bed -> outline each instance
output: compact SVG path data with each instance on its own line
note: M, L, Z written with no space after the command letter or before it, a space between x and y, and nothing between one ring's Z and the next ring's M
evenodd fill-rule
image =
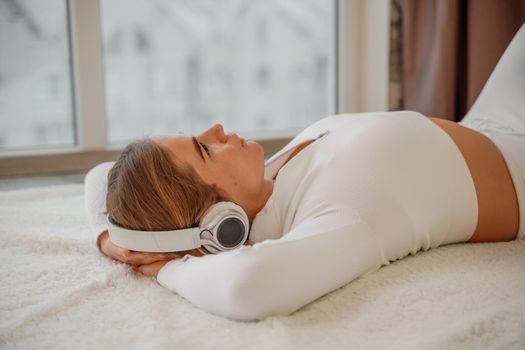
M0 296L0 348L47 349L120 349L170 348L183 349L213 348L218 349L337 349L341 348L438 349L525 349L525 240L494 243L454 244L418 253L366 274L343 287L318 299L290 316L276 316L257 322L239 322L217 317L196 308L179 296L158 285L155 279L136 274L130 268L102 256L90 242L90 233L84 212L84 184L76 184L0 192L0 254L2 262Z

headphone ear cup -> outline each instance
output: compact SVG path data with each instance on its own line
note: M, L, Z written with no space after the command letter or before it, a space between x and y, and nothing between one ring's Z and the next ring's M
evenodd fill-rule
M203 229L208 229L217 219L221 219L228 210L232 210L240 214L244 218L247 223L248 221L247 216L243 209L238 205L232 202L225 201L221 201L214 204L206 211L203 217L199 223L199 227Z
M238 205L232 202L223 201L214 204L208 209L199 223L199 227L202 229L206 229L210 231L217 241L217 234L216 229L218 228L216 224L221 221L225 218L229 216L233 216L242 221L242 225L244 228L243 236L246 237L248 236L249 228L249 221L247 215L243 209ZM207 246L204 247L209 250ZM212 228L210 227L216 225Z

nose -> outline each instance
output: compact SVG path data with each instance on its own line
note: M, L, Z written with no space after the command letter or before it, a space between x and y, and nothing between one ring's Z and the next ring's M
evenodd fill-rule
M202 137L211 141L227 142L227 138L224 132L224 129L222 125L223 124L217 123L211 127L201 134L201 138Z

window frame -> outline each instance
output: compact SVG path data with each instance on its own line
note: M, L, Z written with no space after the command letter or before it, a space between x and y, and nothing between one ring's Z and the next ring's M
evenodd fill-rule
M106 133L103 64L100 0L65 0L68 8L69 40L72 73L75 145L67 148L18 150L0 152L0 176L28 175L38 174L84 172L100 162L115 160L123 149L123 145L106 145ZM333 113L346 113L370 111L385 111L388 107L388 41L390 2L382 0L334 0L336 17L335 23L334 72L333 82L334 96L332 107ZM292 139L293 135L285 137L255 139L263 146L266 155L271 155L281 148Z

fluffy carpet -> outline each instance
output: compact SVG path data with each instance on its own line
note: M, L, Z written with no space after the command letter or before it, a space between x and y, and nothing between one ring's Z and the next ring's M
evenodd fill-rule
M260 322L240 322L219 318L196 308L182 298L158 285L154 279L138 275L126 266L115 263L104 257L89 242L89 233L83 207L83 184L0 192L0 255L2 263L0 293L0 347L8 349L116 349L184 349L203 348L226 349L377 349L525 349L525 241L451 245L410 256L366 275L306 306L291 316L272 317Z

